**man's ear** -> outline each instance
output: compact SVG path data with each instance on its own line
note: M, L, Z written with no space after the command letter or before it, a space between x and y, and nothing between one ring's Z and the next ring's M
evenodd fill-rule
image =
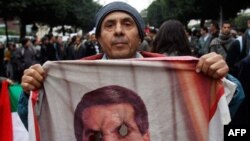
M149 128L143 136L143 141L150 141L150 137Z

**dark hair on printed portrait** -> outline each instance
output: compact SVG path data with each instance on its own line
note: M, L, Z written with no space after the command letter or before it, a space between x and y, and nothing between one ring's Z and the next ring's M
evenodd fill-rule
M148 118L148 113L146 109L146 107L140 96L133 91L124 87L119 86L115 85L112 85L108 86L102 87L84 94L81 100L78 104L75 110L74 119L74 126L75 134L77 141L81 140L83 135L82 135L84 127L84 124L81 117L85 109L94 106L104 105L123 104L129 104L133 107L135 115L134 114L135 121L141 134L143 135L147 132L149 127Z

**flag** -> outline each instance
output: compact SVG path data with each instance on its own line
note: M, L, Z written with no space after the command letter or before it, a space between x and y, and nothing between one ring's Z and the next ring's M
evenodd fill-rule
M2 85L0 97L0 115L1 119L0 124L0 141L28 141L28 133L23 124L17 112L17 109L18 99L21 93L22 89L20 85L21 84L17 84L9 85L7 81L2 81Z
M0 141L11 141L13 140L12 123L11 108L10 103L10 99L8 89L8 82L6 81L2 81L2 85L0 97L0 118L1 116L0 125Z
M210 141L214 140L223 141L223 125L230 123L230 116L226 98L224 92L224 88L221 80L216 80L206 76L204 74L195 72L195 67L198 61L195 57L160 57L158 58L152 58L121 60L86 60L66 61L46 62L43 66L47 71L47 76L44 82L44 88L40 90L39 99L36 104L36 113L33 113L34 109L34 103L29 105L29 117L33 117L33 119L29 118L29 125L34 125L29 127L30 135L30 140L35 141L58 141L56 140L64 141L75 140L74 127L74 113L76 106L84 94L101 87L112 85L118 85L135 91L143 100L147 108L149 119L149 125L150 139L154 141L164 140L179 141ZM29 102L32 103L37 98L31 98ZM37 129L36 125L40 126Z

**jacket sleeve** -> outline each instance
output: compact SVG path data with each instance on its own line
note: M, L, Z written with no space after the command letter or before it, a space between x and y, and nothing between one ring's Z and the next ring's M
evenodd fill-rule
M240 53L240 42L237 40L235 40L231 45L229 49L227 54L226 61L229 67L229 73L235 77L239 76L238 75L238 71L239 67L238 66L238 62L241 60L240 55L241 51Z
M229 73L226 77L226 79L227 79L235 84L236 84L236 88L232 98L229 104L229 108L231 117L233 118L238 110L241 104L245 98L245 94L242 86L239 80L231 75Z

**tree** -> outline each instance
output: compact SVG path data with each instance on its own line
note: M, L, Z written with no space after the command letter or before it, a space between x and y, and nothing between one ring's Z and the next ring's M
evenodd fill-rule
M86 31L92 29L94 21L94 16L97 11L101 6L92 0L0 0L0 16L6 19L10 17L18 17L20 21L20 39L26 35L26 24L34 24L35 22L44 24L48 24L50 27L59 26L70 25L84 29Z
M0 3L0 17L4 17L3 18L5 25L5 33L7 41L7 43L9 42L8 33L8 29L7 20L16 16L17 14L17 13L21 12L23 5L22 1L20 0L1 0Z
M227 20L235 17L237 13L240 9L244 9L250 6L250 1L248 0L234 1L236 0L177 0L179 1L173 0L155 0L148 8L148 18L149 22L158 23L156 24L161 24L160 22L173 18L178 20L185 24L190 20L193 19L200 19L203 21L206 19L218 20L219 19L223 20ZM155 11L158 13L153 13Z
M158 0L155 1L149 6L147 10L148 10L147 15L147 22L151 25L156 26L154 27L159 27L161 24L164 18L162 12L161 4L160 4Z
M69 0L46 0L42 1L38 0L22 0L25 2L25 6L22 11L18 16L20 20L20 37L23 38L26 34L26 25L28 24L32 24L36 22L41 23L47 24L52 27L54 26L63 24L66 18L67 14L68 5Z
M84 31L82 32L86 32L90 30L94 27L94 21L96 12L101 8L101 6L92 0L78 0L73 3L72 4L72 9L74 9L70 12L73 12L70 14L72 19L70 20L73 21L74 21L74 25L77 27L79 27Z
M239 16L234 19L234 23L237 27L239 30L243 30L247 29L247 22L249 18L250 20L250 16L248 15L241 15Z
M185 26L187 23L189 19L196 17L195 12L199 9L193 6L196 1L194 0L177 0L179 1L171 0L155 0L148 8L148 19L149 23L153 25L160 26L165 20L172 19L176 19L180 20Z

